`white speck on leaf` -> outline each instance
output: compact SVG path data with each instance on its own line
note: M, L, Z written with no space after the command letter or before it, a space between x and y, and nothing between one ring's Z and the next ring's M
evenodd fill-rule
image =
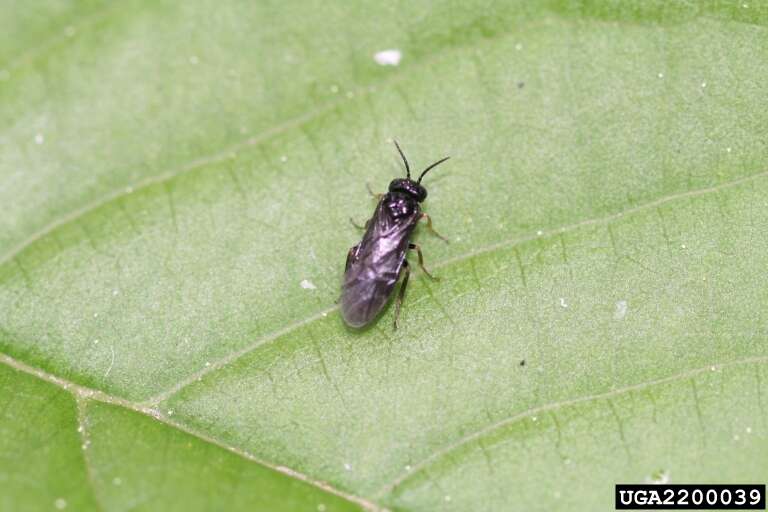
M66 500L62 498L57 498L54 503L55 508L59 510L64 510L62 509L66 508L67 504Z
M444 498L444 499L446 502L450 502L451 501L451 497L450 495L446 495Z
M336 85L332 85L330 88L330 91L335 94L336 93L338 93L339 89L340 88Z
M373 58L376 63L383 66L398 66L402 58L402 52L397 49L386 49L378 52L374 54Z
M300 282L300 286L304 289L312 290L316 289L316 286L310 281L306 279L305 279Z
M661 78L660 79L664 77L664 74L660 72L659 72L657 76L659 77L657 78Z
M523 47L522 43L516 43L515 46L515 50L519 51L523 49Z
M286 155L282 155L280 158L280 161L284 163L287 162L288 159Z
M560 306L563 308L568 308L568 305L565 299L566 298L560 297L559 300Z
M706 88L707 87L707 83L706 82L702 82L701 85L702 88Z
M44 135L41 133L37 133L34 138L36 144L41 145L44 143L45 139Z
M344 469L348 471L351 471L352 467L350 463L346 463L345 461L344 465Z
M195 65L199 63L199 60L197 56L193 55L189 57L189 60L190 64Z
M616 309L614 314L614 318L618 320L623 319L627 313L628 305L627 300L621 300L616 303Z

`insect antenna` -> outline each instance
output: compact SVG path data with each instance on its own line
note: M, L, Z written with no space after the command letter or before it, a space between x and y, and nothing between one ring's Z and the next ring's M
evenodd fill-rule
M425 174L432 169L442 163L449 159L451 157L446 157L434 163L425 169L421 174L418 179L417 183L420 183Z
M410 169L409 164L406 158L397 141L393 139L393 141L401 157L404 162L407 172L407 178L410 179Z

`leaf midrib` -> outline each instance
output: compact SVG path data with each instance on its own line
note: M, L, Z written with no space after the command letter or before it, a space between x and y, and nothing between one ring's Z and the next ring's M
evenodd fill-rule
M283 465L270 462L259 458L238 446L228 444L204 433L172 420L158 410L146 406L99 390L80 385L38 368L29 365L4 353L0 352L0 363L20 372L33 376L42 381L56 386L70 393L75 401L78 408L78 421L85 432L85 405L91 400L123 408L146 416L206 443L220 448L235 454L244 459L291 478L313 486L328 493L333 494L372 512L386 512L387 509L365 498L340 490L323 481L314 479L310 476ZM84 455L84 463L87 469L90 463Z
M386 512L389 510L376 503L399 486L424 470L432 464L469 443L510 425L536 414L554 411L564 407L610 398L659 385L667 384L696 376L714 369L720 370L727 368L768 362L768 356L749 356L726 362L713 362L702 367L687 370L661 378L644 381L615 389L602 393L577 397L541 405L514 414L468 433L456 440L438 448L387 483L374 493L370 499L346 492L286 466L261 459L238 446L232 445L178 422L173 421L159 411L106 393L69 382L59 377L28 365L0 352L0 362L14 369L34 376L43 381L57 386L72 394L79 407L83 407L88 400L93 400L124 408L151 418L206 443L226 450L247 460L345 499L370 511ZM84 454L84 463L87 470L89 463Z
M375 499L383 496L412 476L443 456L490 432L511 424L539 411L548 411L578 403L605 398L640 389L690 377L711 369L707 367L688 370L678 374L617 389L601 394L579 397L540 406L495 422L446 445L415 464L409 474L399 476L374 494ZM293 478L297 477L250 455L246 451L193 431L150 410L140 403L126 400L108 393L71 383L0 353L0 361L14 369L26 372L72 393L79 405L91 399L127 408L154 418L162 423L233 452L250 461L279 471ZM436 263L435 268L442 268L495 250L570 231L584 226L609 222L633 213L655 207L678 199L711 193L764 177L768 171L759 173L707 188L677 193L657 199L648 203L602 217L584 220L545 232L541 235L532 235L505 240ZM338 102L331 102L316 111L291 119L256 136L237 143L212 155L194 160L172 171L155 176L136 185L137 189L172 180L178 176L202 166L217 162L238 149L267 140L282 132L303 124L336 107ZM301 326L315 321L338 308L332 307L260 338L248 346L245 351L230 354L197 375L150 399L149 403L157 403L174 395L198 377L214 372L265 344ZM125 195L122 189L71 213L66 217L48 225L11 250L9 254L0 258L0 265L5 264L38 240L57 228ZM733 366L767 361L767 357L746 357L717 366ZM368 501L353 495L349 495L356 504L358 500ZM374 509L381 508L374 503L369 502ZM343 492L336 490L340 496L346 497Z

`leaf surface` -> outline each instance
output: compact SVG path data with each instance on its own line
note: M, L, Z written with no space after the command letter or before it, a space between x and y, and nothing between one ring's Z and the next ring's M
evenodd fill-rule
M761 277L768 262L768 148L763 98L768 97L768 11L752 4L652 2L343 4L132 1L9 5L0 17L9 45L0 45L0 347L1 353L0 482L9 483L3 506L114 510L229 509L566 510L611 509L614 483L651 481L757 482L768 477L768 353L765 342L768 294ZM347 220L363 221L374 209L364 183L379 191L402 172L391 138L397 136L415 168L450 154L452 159L424 180L430 194L425 206L448 245L421 229L416 236L440 282L413 275L399 330L391 331L391 309L372 328L356 333L344 328L335 306L345 253L360 235ZM398 66L381 66L372 55L395 47L403 54Z

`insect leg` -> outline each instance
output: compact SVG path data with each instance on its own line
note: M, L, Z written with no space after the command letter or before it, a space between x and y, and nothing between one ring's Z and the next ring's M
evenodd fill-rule
M367 230L370 224L370 219L363 225L358 224L354 219L350 217L349 220L352 225L356 228L360 230Z
M358 249L359 245L355 245L349 250L345 265L345 273L349 268L351 263Z
M376 193L371 189L370 185L367 181L366 184L366 188L370 195L378 201L381 199L384 194L382 193Z
M432 275L427 269L424 265L423 255L420 246L411 242L409 245L409 249L414 250L417 252L418 259L418 263L423 272L429 277L434 280L439 280L439 278Z
M426 219L427 221L427 228L436 236L442 240L447 243L449 243L449 240L445 237L439 234L434 228L432 224L432 220L430 216L426 213L422 213L420 219Z
M404 299L406 289L408 282L410 272L410 268L407 260L403 260L403 268L405 273L395 304L394 325L394 329L397 329L398 325L398 320L402 303Z

